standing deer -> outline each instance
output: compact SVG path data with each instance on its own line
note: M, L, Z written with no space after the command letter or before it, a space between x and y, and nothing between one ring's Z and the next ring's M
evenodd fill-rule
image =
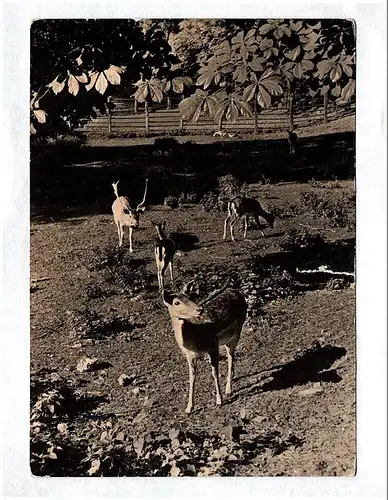
M116 198L112 205L112 209L115 223L116 223L119 237L119 247L122 247L123 235L125 226L129 227L129 231L130 253L133 253L132 242L132 235L133 229L139 228L139 221L140 215L145 209L144 203L146 198L148 179L145 180L145 189L143 199L137 206L136 209L131 208L128 198L123 196L119 196L117 186L119 181L112 184Z
M210 358L216 393L216 404L221 406L222 400L219 383L219 346L224 345L228 359L228 373L225 394L230 395L232 387L234 352L240 337L241 331L246 318L247 306L245 299L240 291L228 288L215 295L202 305L198 305L189 298L191 282L184 287L180 293L170 293L163 291L163 301L169 311L172 325L177 343L187 359L189 370L189 398L185 413L190 413L194 406L194 389L196 374L197 359L206 355Z
M289 129L288 133L289 155L294 155L296 151L296 143L298 138L296 133L290 130Z
M174 286L173 269L173 259L175 252L175 245L174 241L166 236L165 231L166 222L156 223L151 221L156 230L158 238L155 242L154 247L154 251L157 269L158 277L159 290L164 290L164 275L167 267L169 267L171 279L172 286Z
M272 212L268 212L262 208L260 202L254 199L241 196L237 196L228 202L228 214L224 222L224 228L223 239L226 240L227 224L230 222L231 241L235 241L233 229L237 222L243 218L245 223L244 234L244 238L246 238L248 225L248 216L252 216L259 227L259 229L264 238L265 235L261 227L259 217L261 217L267 222L271 229L274 227L274 220L275 218Z

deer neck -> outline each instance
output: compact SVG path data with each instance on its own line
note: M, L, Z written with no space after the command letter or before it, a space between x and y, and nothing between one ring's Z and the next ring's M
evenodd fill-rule
M165 233L164 233L163 229L162 229L158 227L156 229L158 238L161 240L165 239L166 237Z

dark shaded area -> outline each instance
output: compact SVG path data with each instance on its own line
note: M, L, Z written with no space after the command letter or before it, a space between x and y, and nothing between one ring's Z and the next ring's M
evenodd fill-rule
M321 381L337 383L341 380L340 375L334 370L324 371L331 367L334 362L342 357L346 355L346 348L328 345L322 347L318 345L304 352L295 359L283 365L274 366L267 371L271 371L270 380L261 385L261 390L266 391L285 389L295 386L303 385L309 382L316 382Z
M42 221L93 214L110 214L114 197L111 183L120 179L119 193L128 196L133 206L141 201L145 177L149 176L149 188L146 204L160 204L168 194L176 196L194 191L200 196L217 185L217 178L222 175L231 174L246 182L274 182L285 181L306 182L313 178L317 180L353 178L355 174L355 132L346 132L299 139L299 149L296 155L289 156L287 140L269 140L222 142L207 144L184 143L180 144L170 143L167 154L158 154L158 149L151 145L143 145L123 147L109 147L51 148L38 154L32 148L31 155L31 194L32 216L41 217Z
M196 247L199 242L199 237L194 234L186 232L175 232L171 233L169 237L175 242L176 250L180 250L184 252L190 251L196 248Z
M254 271L260 274L270 272L270 267L280 267L295 275L296 273L296 268L304 270L307 269L316 269L322 265L326 265L333 271L337 271L354 272L355 266L355 258L356 242L355 238L342 239L344 240L330 241L320 240L315 244L309 246L297 248L287 251L270 254L261 257L257 257L252 260ZM298 280L307 284L310 283L326 281L336 276L321 271L316 273L307 274L297 273Z

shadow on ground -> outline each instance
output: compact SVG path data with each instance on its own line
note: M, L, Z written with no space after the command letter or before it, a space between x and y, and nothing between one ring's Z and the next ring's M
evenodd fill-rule
M288 181L305 182L313 178L317 180L334 178L345 179L353 177L355 173L355 132L345 132L300 139L298 154L290 157L286 140L270 140L223 142L208 144L179 143L165 155L158 155L154 146L144 145L121 147L82 147L76 150L52 148L39 152L31 150L31 217L39 217L42 222L92 214L109 214L114 197L111 183L120 179L119 193L127 196L135 207L142 199L145 178L149 176L149 188L146 203L159 205L167 194L176 195L194 191L201 195L216 186L218 177L230 173L246 182L271 182Z

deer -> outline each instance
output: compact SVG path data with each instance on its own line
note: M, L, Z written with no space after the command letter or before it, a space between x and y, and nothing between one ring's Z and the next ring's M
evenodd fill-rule
M255 220L263 237L266 237L260 223L259 217L262 217L267 223L271 229L274 227L274 214L263 209L263 208L258 200L241 196L237 196L228 201L228 214L224 222L224 228L223 239L226 239L228 221L230 224L231 240L235 242L234 231L234 227L239 220L244 219L245 224L244 233L244 240L247 234L248 222L247 220L249 216L253 217Z
M176 341L182 352L186 357L189 369L189 393L188 402L185 412L190 414L194 407L194 389L196 377L197 358L206 356L210 358L213 380L214 378L217 405L222 405L222 399L219 381L219 346L225 346L228 360L228 371L225 392L226 396L231 394L234 369L234 353L240 337L243 325L246 319L247 311L247 303L242 293L238 289L227 288L215 294L209 299L199 304L195 303L190 297L193 282L188 282L179 293L172 293L165 290L162 293L163 303L168 309Z
M117 227L119 240L119 247L122 246L124 230L125 226L129 227L129 231L130 253L133 253L132 238L133 229L137 229L139 225L140 214L144 212L145 208L144 204L145 202L147 191L148 179L145 180L145 189L143 199L137 206L136 209L132 208L127 197L123 196L119 196L117 188L119 181L112 184L116 198L113 203L112 208L115 223Z
M296 133L290 130L289 129L288 133L289 155L294 155L296 151L296 143L298 139L298 137Z
M176 250L175 243L172 239L167 237L165 233L166 222L157 223L150 221L156 230L158 238L155 242L154 247L154 251L156 263L158 278L159 289L160 291L164 289L164 274L168 266L169 268L172 286L174 286L173 267L173 258Z

